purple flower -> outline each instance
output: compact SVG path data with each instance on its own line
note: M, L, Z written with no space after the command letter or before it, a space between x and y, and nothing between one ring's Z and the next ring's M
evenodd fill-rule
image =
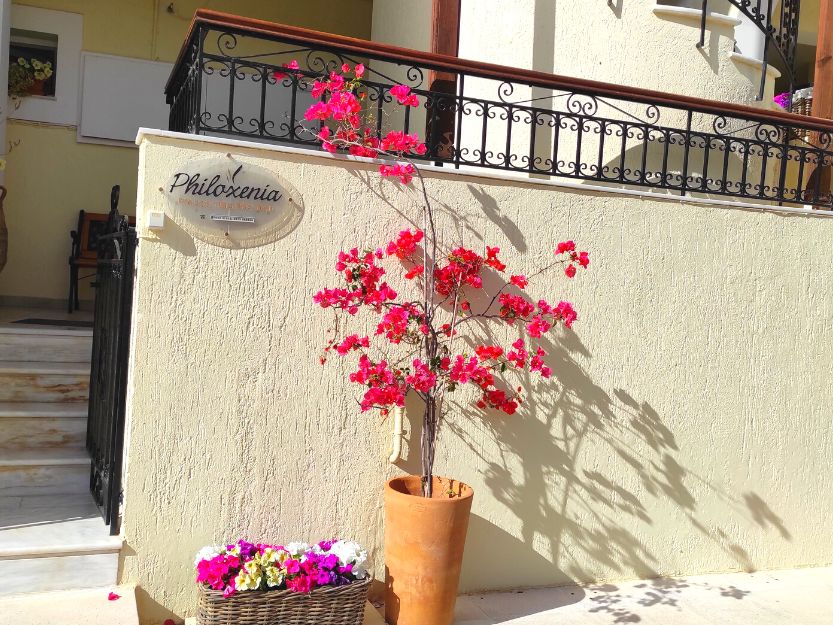
M322 541L318 543L318 546L324 551L328 551L331 549L332 545L337 540L331 540L329 541Z
M784 109L789 109L791 102L791 95L788 91L774 96L773 100L777 105Z

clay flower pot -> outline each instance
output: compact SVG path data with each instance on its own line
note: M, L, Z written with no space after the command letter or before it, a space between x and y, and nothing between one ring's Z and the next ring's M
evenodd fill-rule
M385 488L385 557L386 573L385 614L388 625L452 625L473 492L471 488L455 480L435 477L432 499L422 497L421 479L418 475L390 479Z

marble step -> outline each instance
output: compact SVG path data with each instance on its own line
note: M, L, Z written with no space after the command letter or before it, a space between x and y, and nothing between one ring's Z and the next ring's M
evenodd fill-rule
M14 361L1 361L0 366L0 402L82 402L87 400L90 370L90 363L65 363Z
M61 403L57 402L0 402L0 453L6 450L47 449L71 449L82 450L85 444L87 416L87 404L82 402Z
M0 496L80 494L86 493L89 487L90 461L85 450L46 449L48 450L7 450L0 452Z
M0 324L0 361L55 362L89 362L92 348L92 330L84 328L66 328L22 325L18 324Z
M115 583L118 569L118 556L122 543L121 538L110 536L89 492L72 495L52 495L0 496L0 596L15 594L106 586Z
M137 606L134 586L125 585L75 590L52 591L10 596L0 599L0 612L9 624L20 625L139 625ZM107 598L111 592L118 595L118 599L112 601Z

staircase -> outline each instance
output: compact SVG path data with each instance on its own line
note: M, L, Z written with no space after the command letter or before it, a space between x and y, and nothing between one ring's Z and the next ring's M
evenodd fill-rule
M84 328L14 324L0 324L0 614L19 599L3 599L3 595L11 595L108 587L116 583L121 538L110 535L89 492L90 461L85 448L88 391L92 330Z

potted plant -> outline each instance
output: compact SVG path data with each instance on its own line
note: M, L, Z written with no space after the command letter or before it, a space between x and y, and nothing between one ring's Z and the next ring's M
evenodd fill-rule
M362 103L364 65L347 66L313 82L310 90L317 101L306 112L305 119L321 123L316 136L327 152L345 151L354 156L393 159L378 166L381 175L408 186L417 179L422 228L402 230L394 239L370 247L338 252L335 268L343 282L314 294L314 303L337 312L335 324L321 359L322 365L333 354L357 359L348 379L361 387L359 403L361 411L379 410L383 416L404 405L407 394L416 395L422 403L421 475L393 478L385 486L386 618L391 625L452 625L473 489L455 479L434 475L436 440L449 406L448 395L473 386L475 408L512 416L523 402L522 389L510 377L521 370L549 379L551 372L543 348L534 342L559 324L570 327L577 317L574 307L564 300L554 304L525 295L533 280L559 266L568 279L590 263L587 252L579 252L572 240L556 244L552 261L531 275L507 275L498 246L475 250L460 243L444 247L438 234L434 211L421 172L412 157L426 154L426 147L416 135L394 130L382 134ZM376 317L373 337L345 331L345 321L363 310ZM505 347L488 338L487 327L492 323L508 326L519 338ZM389 96L404 107L420 106L419 97L403 84L389 89ZM386 264L395 264L412 290L398 293L386 282ZM288 81L304 79L294 62L276 77ZM497 284L487 295L483 283Z
M342 540L324 541L311 545L298 541L286 545L254 544L242 540L223 546L208 546L198 551L195 561L199 594L197 621L198 625L360 625L363 621L367 591L371 581L365 567L368 553L356 543Z
M29 59L19 57L9 62L8 83L8 96L15 99L33 95L45 95L45 83L50 79L53 74L52 62L45 62L35 58Z

